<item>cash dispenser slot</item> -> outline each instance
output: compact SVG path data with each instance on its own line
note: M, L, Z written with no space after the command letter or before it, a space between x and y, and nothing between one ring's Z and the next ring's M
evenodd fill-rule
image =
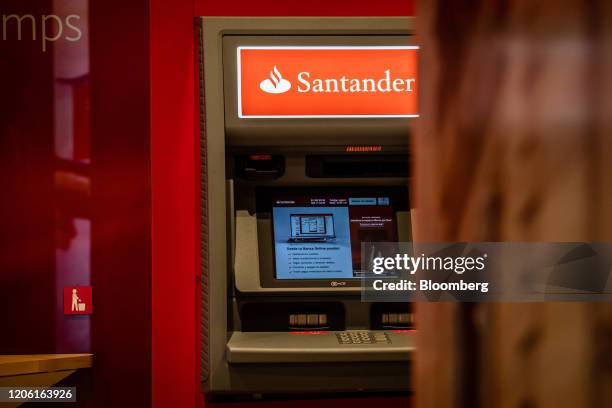
M407 155L386 154L374 154L310 155L306 156L306 173L309 177L316 178L354 178L391 177L408 177L410 167Z
M248 181L265 180L274 180L283 176L285 169L285 157L281 155L274 155L257 153L255 154L237 156L235 160L235 172L238 177Z

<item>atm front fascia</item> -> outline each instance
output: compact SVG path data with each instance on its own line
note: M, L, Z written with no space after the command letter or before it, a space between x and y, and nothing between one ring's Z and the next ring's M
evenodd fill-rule
M410 115L346 117L248 117L240 111L238 55L240 47L347 47L414 47L412 17L290 18L240 18L206 17L200 19L200 65L202 184L202 384L208 398L260 397L270 395L317 395L339 393L409 393L410 367L414 345L411 305L404 303L370 303L361 301L359 248L362 241L410 241L411 233L408 150L411 121ZM282 91L284 67L269 66L271 84Z

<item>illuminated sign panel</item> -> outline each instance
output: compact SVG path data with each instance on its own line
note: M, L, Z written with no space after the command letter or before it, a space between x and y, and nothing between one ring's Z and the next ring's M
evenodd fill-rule
M360 117L375 118L418 117L417 102L418 87L417 66L418 46L245 46L237 48L238 116L242 118L347 118Z
M92 286L70 286L68 287L64 287L64 314L68 315L87 314L92 314Z

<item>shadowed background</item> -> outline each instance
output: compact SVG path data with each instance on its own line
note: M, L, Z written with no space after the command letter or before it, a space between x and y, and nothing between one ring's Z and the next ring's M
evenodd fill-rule
M454 241L610 241L612 237L612 161L612 79L612 3L604 1L473 1L422 1L417 4L417 26L421 47L421 115L414 140L416 205L418 209L416 240L427 242ZM612 340L612 305L591 303L419 304L417 311L419 341L415 376L417 407L600 407L612 405L612 360L608 354Z

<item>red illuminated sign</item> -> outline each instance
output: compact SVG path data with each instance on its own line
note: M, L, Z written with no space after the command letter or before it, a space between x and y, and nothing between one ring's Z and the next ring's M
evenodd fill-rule
M237 48L238 114L239 118L287 118L414 117L418 116L417 103L417 46L246 46Z
M88 314L92 314L93 309L92 306L92 286L70 286L68 287L64 287L64 313L68 315Z
M383 151L383 147L381 146L347 146L345 149L346 152L379 152Z

